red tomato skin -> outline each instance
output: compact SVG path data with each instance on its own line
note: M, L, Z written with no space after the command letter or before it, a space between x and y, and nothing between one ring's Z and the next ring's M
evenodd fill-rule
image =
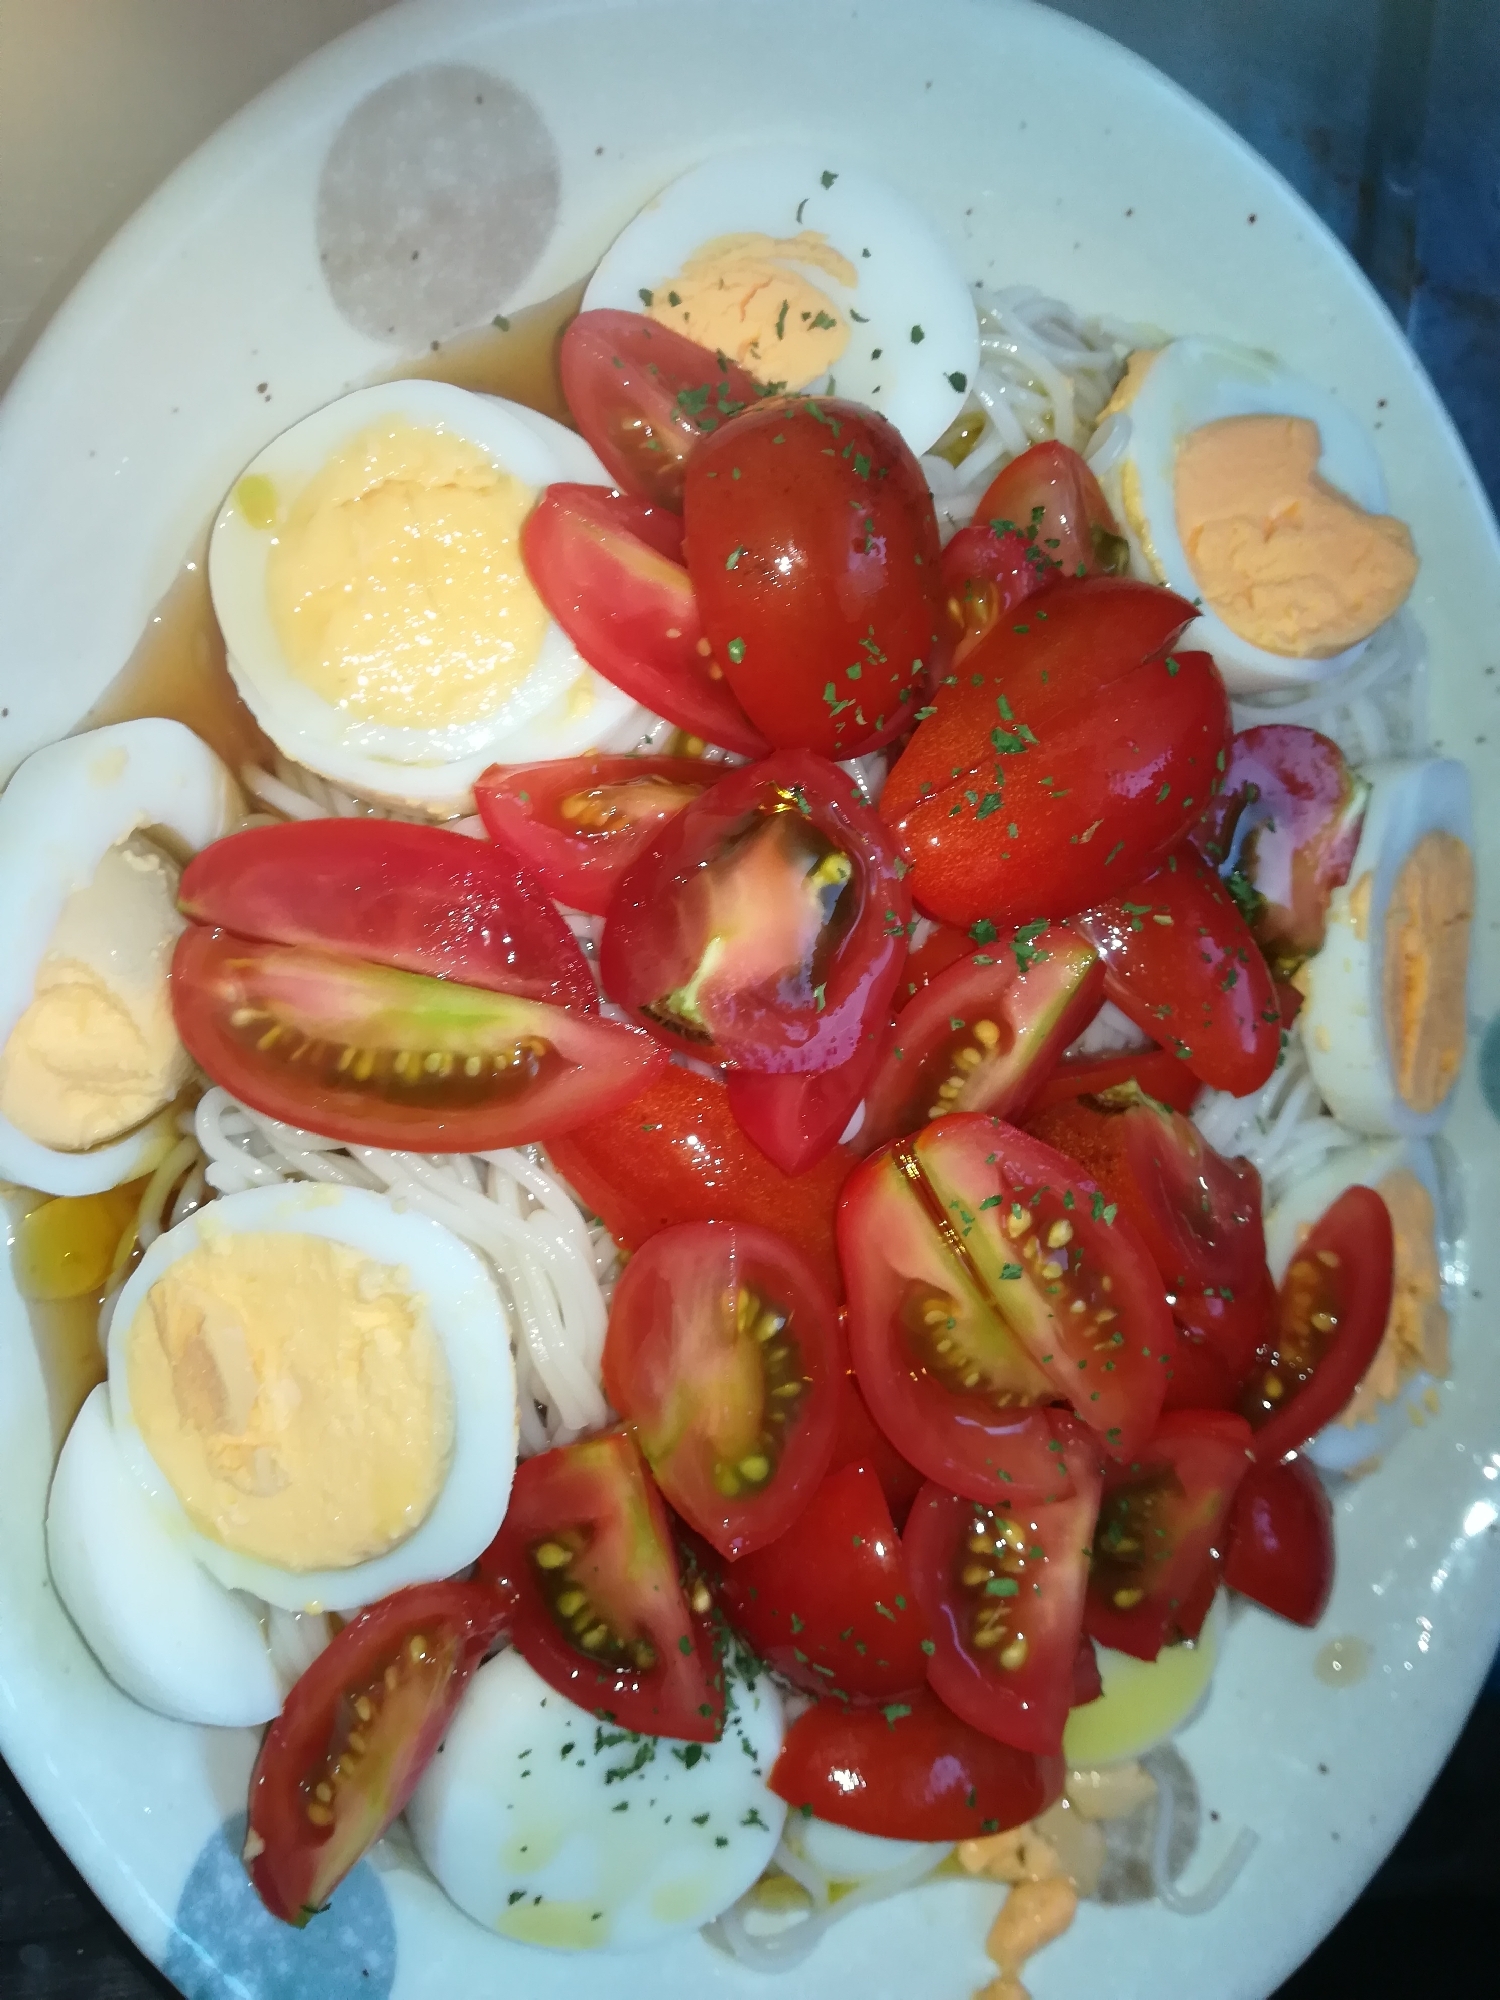
M1083 1706L1103 1696L1103 1686L1094 1643L1085 1633L1080 1633L1078 1648L1074 1661L1071 1691L1071 1707Z
M849 1062L814 1074L769 1075L746 1070L730 1070L726 1084L730 1109L744 1134L783 1172L792 1176L804 1173L829 1154L840 1141L862 1099L881 1050L881 1041L869 1031Z
M1186 1115L1190 1113L1202 1086L1177 1055L1154 1043L1140 1050L1065 1057L1041 1084L1027 1114L1029 1120L1050 1107L1111 1090L1131 1081L1146 1095Z
M937 976L962 959L971 959L982 951L969 932L951 926L938 924L931 927L921 945L909 949L895 998L898 1011L910 1004Z
M1244 1096L1259 1088L1273 1072L1281 1049L1281 1017L1269 966L1229 894L1189 843L1167 857L1165 864L1120 896L1073 919L1079 931L1097 947L1105 966L1105 993L1136 1025L1176 1050L1191 1073L1213 1088Z
M708 654L691 582L681 563L661 553L662 532L645 504L605 488L565 482L548 487L523 524L519 543L528 577L552 616L591 667L641 704L710 742L748 757L763 754L766 741L748 721Z
M926 1481L925 1475L909 1464L874 1422L852 1367L847 1373L831 1464L834 1470L853 1463L869 1467L878 1478L895 1528L902 1530L914 1500Z
M976 1559L969 1545L977 1512L973 1504L930 1483L917 1498L903 1537L917 1598L931 1626L936 1647L927 1663L929 1685L949 1709L995 1740L1044 1756L1060 1754L1067 1714L1075 1702L1074 1670L1080 1649L1089 1549L1102 1487L1098 1454L1079 1437L1069 1457L1075 1492L1066 1499L1035 1507L1020 1503L1003 1513L1025 1536L1029 1558L1019 1582L1007 1635L1024 1635L1026 1658L1013 1670L1000 1665L1001 1646L976 1647L969 1624L977 1605L966 1601L957 1575ZM1031 1551L1044 1550L1040 1563Z
M480 1575L513 1610L514 1643L533 1670L552 1687L592 1715L606 1714L619 1726L642 1734L705 1742L718 1741L723 1725L724 1693L709 1620L691 1610L682 1585L669 1517L634 1439L617 1430L538 1454L518 1465L508 1511L495 1538L479 1559ZM569 1642L540 1589L531 1549L575 1527L587 1530L586 1548L601 1545L613 1577L629 1599L626 1607L654 1644L658 1665L648 1670L603 1665Z
M620 756L589 757L489 768L475 784L476 807L492 839L520 855L548 895L571 908L603 917L615 884L665 820L713 781L719 767L694 758ZM565 820L561 807L566 799L602 791L636 795L643 810L626 825L592 832ZM651 805L650 790L660 789L660 805Z
M1041 1758L994 1741L949 1712L935 1696L925 1690L881 1709L822 1700L791 1723L768 1781L770 1789L789 1804L831 1823L885 1838L936 1842L981 1837L1018 1826L1037 1816L1061 1796L1065 1775L1061 1757Z
M730 1622L767 1664L804 1692L858 1703L885 1702L924 1686L929 1626L915 1596L906 1558L874 1469L851 1463L829 1473L790 1529L773 1543L726 1566L715 1593Z
M768 760L734 769L666 824L618 883L609 907L598 960L605 991L671 1046L767 1074L819 1072L850 1061L887 1017L904 956L911 898L884 826L844 773L808 751L783 751ZM711 879L705 901L694 903L712 872L712 857L751 820L785 814L791 796L806 823L853 862L854 916L835 946L820 987L789 993L787 975L739 986L734 978L732 937L723 981L705 980L698 1002L712 1028L712 1044L689 1040L645 1011L692 979L715 928Z
M808 1259L778 1234L742 1223L687 1223L655 1235L628 1262L612 1298L603 1356L603 1385L611 1404L631 1426L658 1485L674 1509L724 1556L734 1561L775 1541L790 1528L829 1469L841 1399L844 1364L836 1303ZM695 1429L693 1400L724 1343L692 1345L695 1306L718 1315L720 1299L741 1284L788 1319L782 1341L795 1342L805 1391L783 1441L770 1482L745 1496L728 1497L712 1483Z
M636 1031L590 1016L506 995L507 1032L544 1041L558 1065L518 1092L445 1096L446 1079L435 1080L430 1095L420 1077L370 1090L337 1067L337 1049L367 1046L400 1008L418 1044L422 1009L430 1010L435 1029L445 1009L460 1007L467 992L493 998L485 991L289 946L257 943L193 923L177 939L169 987L176 1027L185 1048L210 1078L263 1114L349 1144L428 1152L471 1152L549 1140L590 1116L633 1100L665 1067L664 1052ZM255 1037L268 1010L305 1040L294 1052L288 1039L264 1049ZM311 1043L322 1049L322 1074L297 1060ZM254 1016L247 1028L235 1024L246 1014Z
M684 492L687 564L714 656L752 723L777 747L811 749L836 762L874 750L909 726L939 651L940 604L939 539L932 501L919 465L899 433L878 414L851 402L795 396L766 400L697 446L688 467Z
M197 922L266 942L299 945L588 1012L598 1011L597 988L576 941L542 885L509 847L462 836L446 828L393 821L331 818L246 829L211 844L187 863L179 887L179 908Z
M783 1174L745 1135L731 1114L724 1084L671 1064L636 1099L608 1114L595 1117L548 1142L551 1161L587 1207L604 1221L614 1239L626 1250L636 1251L655 1233L674 1224L712 1220L753 1224L776 1231L804 1253L831 1291L842 1293L842 1280L835 1247L834 1221L839 1196L855 1157L840 1147L796 1179Z
M577 315L564 331L558 354L563 391L575 422L613 479L658 506L681 511L686 464L704 436L760 399L761 389L741 367L643 315L615 309L592 309Z
M1319 1623L1331 1595L1336 1562L1330 1497L1311 1464L1295 1456L1279 1461L1258 1461L1247 1473L1238 1490L1229 1521L1224 1578L1229 1587L1293 1623L1309 1627Z
M268 1912L299 1928L325 1906L336 1887L404 1809L444 1734L469 1676L508 1624L510 1606L501 1595L479 1584L450 1581L410 1586L360 1611L297 1680L262 1742L250 1780L248 1830L258 1849L248 1863L252 1881ZM353 1698L375 1682L392 1661L405 1676L398 1688L373 1693L378 1709L347 1789L336 1779L332 1823L319 1826L309 1816L313 1785L347 1740ZM421 1688L404 1649L419 1634L426 1640L431 1687Z

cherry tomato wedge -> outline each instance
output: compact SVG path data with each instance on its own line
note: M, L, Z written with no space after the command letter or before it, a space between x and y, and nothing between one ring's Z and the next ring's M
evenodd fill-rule
M1003 1502L987 1507L928 1484L912 1508L903 1539L917 1598L931 1625L936 1648L927 1664L929 1683L942 1701L976 1729L1016 1748L1047 1755L1061 1752L1063 1728L1074 1699L1074 1665L1079 1653L1090 1548L1102 1485L1097 1451L1077 1426L1070 1426L1064 1441L1074 1488L1072 1496L1048 1503Z
M599 961L605 991L662 1039L701 1056L768 1073L818 1072L853 1059L869 1032L884 1024L905 951L910 899L884 828L845 774L809 752L782 752L769 760L733 770L670 821L620 880L609 908Z
M910 946L897 991L897 1007L902 1009L937 976L962 959L974 956L981 948L971 933L946 925L928 925L924 919L917 932L926 931L921 943Z
M1191 1112L1201 1086L1177 1055L1153 1043L1148 1047L1125 1051L1065 1056L1042 1083L1032 1103L1030 1117L1051 1106L1107 1092L1133 1082L1143 1094L1184 1114Z
M880 1483L893 1523L901 1530L916 1496L926 1482L923 1474L904 1460L872 1419L852 1368L847 1375L831 1463L835 1470L850 1464L864 1465L873 1470Z
M1293 1256L1281 1285L1273 1340L1258 1358L1239 1406L1254 1429L1254 1456L1262 1462L1275 1460L1303 1445L1344 1409L1373 1359L1389 1317L1393 1277L1393 1235L1389 1209L1375 1190L1357 1184L1347 1189L1325 1212Z
M1038 1757L1000 1743L955 1716L930 1692L923 1691L877 1708L822 1700L791 1723L768 1782L772 1791L791 1805L830 1823L888 1839L944 1842L991 1835L1033 1819L1061 1796L1065 1773L1061 1757Z
M825 1285L836 1292L843 1288L834 1243L834 1211L854 1158L840 1147L796 1179L783 1174L746 1136L732 1116L724 1084L671 1065L638 1097L610 1114L595 1116L548 1143L553 1164L621 1246L634 1252L658 1231L673 1224L713 1220L753 1224L776 1231L808 1257Z
M568 907L603 916L619 877L649 844L663 824L706 790L722 768L695 758L616 756L594 756L512 766L493 766L475 784L476 807L493 839L520 854L548 894Z
M782 1171L790 1175L802 1174L827 1155L839 1142L862 1099L882 1046L873 1031L868 1031L849 1061L819 1073L772 1075L745 1070L730 1071L727 1080L729 1107L742 1130Z
M1261 1086L1274 1070L1281 1046L1281 1017L1269 967L1227 890L1190 844L1183 845L1163 865L1117 898L1092 908L1073 920L1104 958L1106 995L1144 1031L1175 1049L1192 1073L1214 1088L1245 1096Z
M608 472L620 485L661 506L680 510L687 462L703 437L759 399L761 392L753 378L735 364L643 315L613 309L594 309L578 314L565 330L560 347L561 378L570 413Z
M1061 1053L1097 1011L1104 977L1095 951L1066 926L1049 926L995 946L995 952L973 955L939 974L903 1009L888 1037L881 1062L868 1092L864 1120L853 1142L866 1151L948 1112L979 1111L1019 1119Z
M1155 866L1195 822L1216 787L1230 728L1227 694L1208 655L1166 651L1193 611L1186 601L1154 586L1113 578L1092 578L1049 596L1024 618L1001 620L947 677L888 778L879 808L910 866L914 898L924 913L961 928L983 919L1002 929L1083 908Z
M330 818L247 829L210 844L187 863L179 887L179 908L195 921L267 942L303 946L587 1012L597 1011L597 989L586 961L548 891L508 848L432 826L365 819Z
M763 1659L793 1685L815 1695L856 1702L882 1702L922 1687L926 1678L928 1622L917 1604L903 1551L875 1471L853 1463L827 1475L791 1528L774 1543L727 1566L716 1596L732 1624Z
M212 1079L262 1113L348 1143L425 1152L471 1152L549 1139L575 1123L630 1101L665 1067L664 1054L649 1038L627 1027L526 999L297 947L254 942L192 924L180 936L171 965L171 997L177 1030L187 1051Z
M1331 1500L1316 1472L1305 1459L1293 1457L1280 1461L1258 1462L1249 1469L1240 1485L1229 1520L1224 1579L1229 1587L1293 1623L1311 1627L1321 1619L1332 1591L1335 1559Z
M657 1482L675 1509L725 1556L735 1559L778 1539L791 1525L828 1469L839 1414L843 1368L835 1304L810 1263L791 1245L771 1232L738 1222L684 1224L654 1236L627 1264L611 1303L603 1360L604 1385L611 1404L633 1428Z
M426 1766L436 1752L469 1676L507 1625L509 1608L504 1598L480 1584L439 1582L405 1588L359 1612L300 1676L262 1742L250 1780L246 1857L254 1886L271 1914L299 1928L324 1908L336 1887L404 1809Z
M668 1516L635 1443L628 1435L613 1431L522 1460L500 1532L480 1559L480 1574L514 1604L514 1642L537 1675L582 1708L641 1734L715 1742L723 1729L724 1693L707 1616L690 1608L680 1574Z
M688 466L684 494L687 564L713 655L750 720L774 746L805 748L839 761L868 752L909 727L938 654L940 615L939 539L932 502L921 468L898 432L878 414L853 403L800 396L764 401L696 446Z
M766 741L746 719L708 651L690 578L680 562L662 551L663 534L655 512L644 503L601 487L561 482L548 487L521 527L521 551L529 578L548 609L588 663L605 678L651 710L706 740L749 757L763 753Z
M1154 1659L1165 1644L1197 1637L1211 1600L1222 1557L1225 1524L1237 1489L1250 1464L1250 1429L1242 1418L1228 1411L1183 1411L1164 1416L1149 1443L1128 1462L1107 1472L1095 1535L1084 1628L1095 1641L1142 1659Z

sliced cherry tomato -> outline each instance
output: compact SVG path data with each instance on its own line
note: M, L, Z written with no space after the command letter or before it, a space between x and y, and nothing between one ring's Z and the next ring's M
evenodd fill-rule
M709 653L688 573L679 561L662 552L659 517L644 503L601 487L561 482L548 487L521 527L521 549L528 576L547 608L591 667L644 706L708 741L749 757L764 753L766 741L748 721Z
M1348 879L1362 826L1369 785L1353 774L1337 744L1314 730L1287 724L1268 724L1235 735L1222 789L1191 837L1211 865L1223 873L1260 946L1277 969L1291 969L1322 945L1331 893Z
M947 677L887 780L879 808L911 867L913 896L924 913L961 928L983 919L1003 928L1084 907L1148 871L1181 841L1217 788L1230 729L1228 697L1208 655L1165 651L1193 613L1186 601L1150 584L1096 577L1051 594L1023 619L1002 619Z
M509 1623L506 1599L479 1583L439 1582L405 1588L359 1612L300 1676L262 1742L250 1781L246 1855L253 1884L270 1914L298 1928L323 1909L337 1886L404 1809L443 1736L469 1676Z
M713 655L753 724L776 746L805 748L842 761L872 750L909 727L938 654L941 612L938 533L931 498L918 462L897 431L874 411L843 401L796 396L765 401L697 446L688 467L684 495L687 564Z
M1138 1026L1174 1049L1192 1073L1214 1088L1245 1096L1267 1081L1279 1058L1282 1028L1270 969L1231 897L1191 844L1186 844L1124 894L1073 919L1078 928L1098 949L1105 963L1105 993Z
M806 1257L774 1233L738 1222L684 1223L654 1236L628 1263L613 1295L603 1357L604 1388L613 1406L633 1427L655 1478L675 1509L722 1553L734 1560L775 1540L791 1526L828 1469L839 1414L843 1368L835 1303Z
M1095 951L1066 926L1032 927L989 952L973 955L941 973L903 1009L889 1035L854 1143L866 1151L950 1111L984 1111L1007 1118L1020 1118L1060 1054L1098 1009L1104 977Z
M834 1242L834 1219L839 1195L854 1159L840 1147L796 1179L785 1175L750 1141L733 1118L724 1084L673 1064L638 1097L613 1113L592 1117L549 1143L552 1163L623 1248L634 1252L659 1230L676 1223L713 1220L753 1224L776 1231L804 1253L831 1290L843 1288Z
M1389 1209L1375 1190L1357 1184L1347 1189L1325 1212L1293 1256L1281 1285L1273 1342L1258 1359L1239 1406L1254 1429L1254 1456L1261 1461L1275 1460L1303 1445L1344 1409L1373 1359L1389 1317L1393 1277L1393 1235Z
M962 959L972 957L982 950L973 936L954 927L942 924L929 926L922 943L909 949L897 991L897 1007L904 1007L940 974Z
M695 758L616 756L592 756L521 765L490 767L474 785L478 811L492 837L521 855L551 897L572 908L603 916L615 884L664 823L706 790L722 768Z
M847 1375L831 1463L834 1469L851 1464L862 1464L873 1470L878 1478L896 1529L902 1529L915 1497L926 1482L924 1475L902 1458L872 1418L852 1368Z
M621 880L609 907L599 960L605 990L662 1039L707 1058L770 1074L818 1072L853 1059L867 1035L884 1025L904 955L910 899L886 831L845 774L809 752L782 752L765 762L735 769L669 822Z
M904 1456L938 1483L977 1501L1063 1497L1072 1485L1046 1406L1067 1400L1113 1455L1127 1455L1150 1435L1164 1392L1169 1317L1157 1275L1130 1224L1107 1210L1103 1195L1054 1150L990 1117L956 1114L881 1150L851 1176L839 1213L839 1242L848 1290L850 1349L871 1413Z
M729 1105L743 1132L784 1172L792 1176L809 1170L838 1144L862 1099L883 1045L873 1031L868 1031L852 1058L829 1070L811 1074L770 1075L743 1070L730 1071L727 1081Z
M1331 1501L1318 1475L1305 1459L1295 1456L1282 1461L1256 1462L1240 1484L1229 1520L1224 1579L1230 1588L1294 1623L1311 1627L1321 1619L1332 1591L1335 1558Z
M926 1678L928 1621L918 1606L903 1551L875 1471L865 1465L848 1465L827 1475L791 1528L775 1542L727 1566L716 1593L731 1623L770 1666L795 1686L815 1695L856 1702L883 1702L922 1687Z
M379 820L330 818L248 829L213 843L189 861L179 884L179 908L195 921L267 942L299 945L587 1012L597 1011L598 997L593 977L571 932L544 887L508 848L438 827Z
M590 1016L497 992L296 947L256 942L191 924L176 944L170 977L174 1020L186 1050L213 1080L262 1113L348 1143L425 1152L469 1152L541 1141L635 1098L666 1065L663 1051L638 1031Z
M594 309L578 314L564 332L560 348L561 377L569 411L610 475L624 487L663 507L680 510L687 461L704 437L757 401L762 393L752 377L734 363L642 315L613 309Z
M772 1791L792 1806L830 1823L883 1838L940 1842L987 1836L1032 1820L1061 1796L1065 1776L1061 1757L1039 1757L1000 1743L955 1716L929 1691L881 1707L855 1706L835 1701L821 1701L792 1722L768 1781Z
M1095 1535L1084 1627L1096 1642L1143 1659L1154 1659L1166 1643L1198 1637L1221 1566L1225 1524L1237 1489L1250 1464L1250 1429L1243 1419L1228 1411L1183 1411L1164 1416L1149 1443L1127 1463L1107 1472Z
M1065 1056L1040 1087L1032 1103L1030 1118L1050 1106L1108 1092L1133 1082L1143 1094L1185 1114L1191 1111L1201 1086L1178 1055L1153 1043L1148 1047L1125 1051Z
M1260 1349L1273 1337L1278 1294L1267 1270L1232 1290L1227 1286L1180 1287L1167 1293L1175 1324L1164 1410L1183 1409L1236 1408Z
M666 1509L632 1437L613 1431L523 1459L516 1472L509 1508L496 1538L480 1559L480 1574L514 1605L514 1642L536 1674L579 1706L636 1733L715 1742L723 1729L724 1693L706 1609L692 1609L683 1586Z
M1086 1634L1081 1633L1073 1665L1070 1707L1080 1707L1102 1697L1103 1686L1094 1643Z
M928 1682L951 1710L995 1740L1043 1755L1059 1754L1068 1710L1074 1703L1074 1669L1079 1651L1090 1547L1102 1486L1098 1452L1078 1425L1064 1425L1064 1444L1075 1491L1067 1498L1047 1503L1002 1502L987 1507L928 1484L914 1505L903 1539L917 1598L932 1627L935 1649L928 1663Z

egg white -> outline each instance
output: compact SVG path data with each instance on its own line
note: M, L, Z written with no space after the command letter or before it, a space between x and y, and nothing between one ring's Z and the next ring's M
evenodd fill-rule
M0 1043L4 1043L33 999L38 969L69 896L90 884L106 852L142 828L160 827L193 852L225 834L240 816L237 790L222 762L190 731L175 721L148 717L113 725L40 748L17 769L0 800ZM53 1195L78 1196L101 1192L151 1171L178 1137L169 1109L122 1137L86 1151L66 1152L38 1143L0 1115L0 1178Z
M726 1672L729 1706L722 1740L705 1745L623 1735L552 1689L512 1650L484 1663L467 1688L441 1750L428 1768L408 1809L408 1823L422 1858L452 1900L484 1927L521 1941L577 1950L646 1947L709 1921L742 1895L761 1875L777 1845L787 1808L765 1785L784 1733L780 1699L764 1673L750 1686Z
M111 1320L108 1348L110 1406L119 1450L168 1537L223 1585L249 1592L285 1610L350 1611L407 1584L449 1577L474 1561L493 1537L505 1512L515 1463L517 1431L516 1391L506 1312L479 1257L434 1219L397 1209L383 1194L317 1184L290 1183L226 1195L155 1240L122 1290ZM152 1285L179 1258L215 1232L304 1234L331 1239L385 1265L402 1266L413 1292L423 1299L452 1380L454 1449L445 1482L427 1518L401 1543L383 1555L344 1569L293 1571L232 1551L195 1529L147 1446L132 1414L126 1360L128 1332Z
M711 239L748 231L788 240L804 230L819 231L858 271L858 284L850 289L819 270L810 274L849 322L851 338L829 377L807 385L807 393L832 393L875 408L891 422L918 456L941 437L965 401L979 364L979 330L973 297L952 257L925 215L901 193L855 167L812 151L778 147L717 155L672 182L625 228L601 260L584 294L583 307L641 311L641 291L652 291L680 272L686 259Z
M1449 1099L1425 1114L1411 1110L1398 1091L1386 1034L1383 997L1386 914L1401 866L1423 835L1434 830L1451 834L1473 847L1469 774L1456 760L1430 759L1376 763L1362 771L1371 791L1349 880L1331 897L1323 946L1302 968L1306 997L1296 1023L1314 1082L1337 1119L1353 1131L1377 1135L1417 1136L1437 1131L1447 1115ZM1351 894L1367 874L1372 877L1363 938L1356 931Z
M344 712L301 682L286 658L271 618L265 572L276 529L254 527L237 504L232 488L212 531L208 564L211 591L235 685L267 735L288 758L365 797L444 813L466 809L475 780L492 762L568 756L634 739L651 720L635 701L589 668L560 627L550 620L531 671L499 708L478 721L430 729L382 725ZM610 484L596 456L575 432L522 405L426 380L402 380L352 392L299 421L268 444L241 474L270 480L281 517L332 455L377 421L393 419L464 438L537 493L556 481Z
M1175 494L1176 452L1187 434L1208 423L1235 416L1275 414L1305 418L1317 424L1322 448L1318 468L1322 477L1369 512L1384 512L1387 502L1383 472L1372 439L1357 419L1328 391L1285 368L1270 355L1215 338L1195 336L1175 340L1159 350L1136 394L1124 409L1111 415L1091 446L1090 457L1130 548L1136 574L1164 583L1191 602L1202 595L1178 531ZM1369 640L1327 658L1290 658L1256 646L1232 630L1216 613L1204 609L1178 642L1184 648L1211 652L1232 695L1244 695L1334 681L1355 663ZM1136 509L1126 506L1125 468L1134 470Z
M934 1843L878 1837L800 1813L790 1815L784 1834L785 1844L834 1883L861 1883L916 1864L925 1857L934 1868L953 1850L954 1842Z

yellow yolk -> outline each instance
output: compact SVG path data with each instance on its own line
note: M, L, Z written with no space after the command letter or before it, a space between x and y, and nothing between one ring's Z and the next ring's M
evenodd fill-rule
M1187 434L1177 448L1174 503L1179 536L1205 603L1240 637L1270 653L1293 658L1329 658L1368 636L1401 606L1413 585L1417 564L1408 529L1391 516L1369 514L1318 475L1319 428L1307 419L1277 415L1246 415L1214 421Z
M375 725L421 729L477 723L493 715L527 678L547 630L547 614L523 567L518 536L535 498L526 484L493 464L480 447L449 433L415 427L396 419L362 433L329 459L297 497L267 556L268 608L283 652L296 677L323 700Z
M1394 1265L1391 1307L1382 1341L1364 1377L1340 1419L1347 1426L1376 1419L1380 1404L1393 1401L1406 1379L1419 1370L1435 1376L1446 1375L1448 1364L1448 1318L1442 1303L1432 1200L1423 1184L1408 1170L1398 1169L1381 1178L1378 1189L1391 1216L1394 1242Z
M808 230L785 240L758 233L727 234L703 244L687 258L680 273L654 288L647 309L649 316L739 364L763 383L774 382L796 392L832 370L848 344L850 328L839 308L808 272L820 272L850 290L858 284L856 268L818 232Z
M209 1233L169 1268L149 1291L127 1333L127 1378L133 1416L147 1446L196 1528L227 1548L293 1572L345 1568L384 1553L407 1538L429 1514L446 1477L453 1446L452 1392L446 1364L420 1301L408 1292L403 1274L322 1237L285 1233Z
M1405 1104L1422 1115L1435 1109L1449 1093L1462 1061L1465 1037L1466 972L1473 905L1473 860L1468 846L1454 835L1430 830L1419 840L1402 865L1386 909L1383 996L1386 1033L1397 1087Z
M1120 410L1128 408L1140 391L1151 368L1159 357L1161 349L1140 349L1132 352L1127 359L1124 373L1111 396L1100 413L1099 423Z
M55 1150L84 1150L120 1137L171 1101L192 1071L177 1034L169 1000L168 977L172 951L184 924L175 903L178 869L147 841L134 835L104 855L91 882L68 898L37 970L32 999L0 1051L0 1113L28 1137Z

